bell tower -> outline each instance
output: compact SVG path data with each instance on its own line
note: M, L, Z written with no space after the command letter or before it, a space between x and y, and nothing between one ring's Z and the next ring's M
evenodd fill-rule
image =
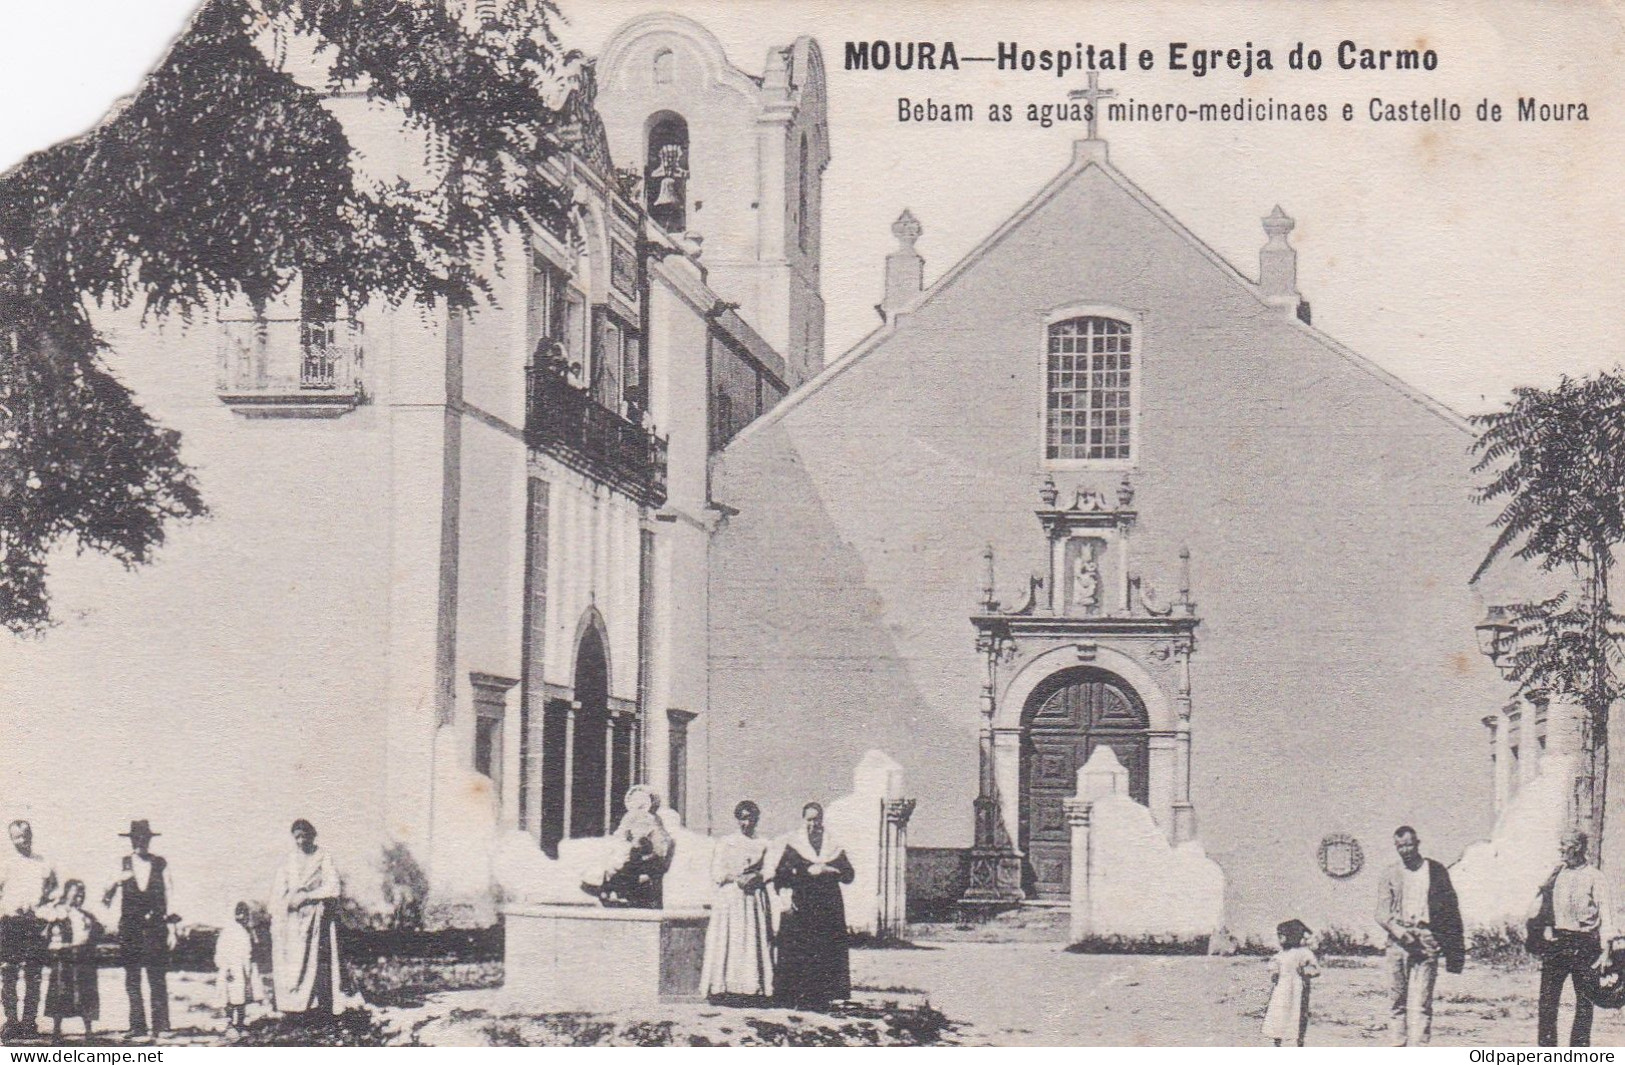
M824 65L817 41L807 37L768 50L759 76L735 68L714 36L697 22L670 13L635 17L609 37L597 62L598 105L617 167L636 170L644 181L643 201L653 221L671 234L698 237L708 283L784 357L791 387L819 372L824 363L824 306L821 294L822 175L829 161Z

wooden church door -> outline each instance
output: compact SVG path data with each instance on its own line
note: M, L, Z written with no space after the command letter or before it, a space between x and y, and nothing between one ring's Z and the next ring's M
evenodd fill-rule
M1077 771L1099 746L1109 746L1128 773L1130 798L1145 805L1148 798L1148 718L1139 696L1118 677L1105 671L1086 667L1060 673L1041 684L1029 700L1023 740L1020 838L1026 857L1025 886L1032 897L1062 900L1070 898L1071 830L1063 803L1077 793Z

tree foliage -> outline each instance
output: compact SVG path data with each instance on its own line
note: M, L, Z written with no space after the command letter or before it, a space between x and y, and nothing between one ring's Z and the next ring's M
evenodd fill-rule
M1623 693L1617 680L1621 654L1621 617L1612 610L1610 586L1614 547L1625 539L1625 378L1617 371L1579 379L1565 377L1552 389L1519 388L1506 409L1474 419L1483 431L1474 446L1479 458L1474 471L1491 475L1479 499L1502 504L1494 523L1500 532L1474 576L1475 580L1505 554L1537 563L1545 571L1567 571L1578 590L1510 607L1514 640L1510 671L1522 690L1578 696L1588 709L1584 738L1589 757L1585 775L1592 809L1584 812L1595 838L1601 837L1608 772L1608 726L1611 706Z
M1511 607L1519 650L1514 665L1524 686L1581 694L1595 708L1605 709L1615 695L1605 665L1618 651L1611 646L1619 631L1607 597L1613 547L1625 539L1625 380L1618 372L1577 379L1565 377L1552 389L1520 388L1506 409L1473 419L1482 431L1473 448L1479 457L1474 471L1491 475L1479 494L1480 501L1502 503L1494 522L1499 532L1473 578L1478 579L1504 554L1536 563L1541 569L1568 573L1584 595L1568 594Z
M1563 592L1549 599L1508 605L1507 612L1514 636L1510 662L1511 677L1528 692L1578 694L1589 707L1609 706L1625 695L1618 679L1618 668L1625 663L1625 649L1621 645L1620 624L1625 618L1570 592ZM1599 653L1608 668L1597 670Z
M1475 580L1509 549L1519 559L1536 561L1544 570L1589 566L1602 550L1625 538L1625 381L1617 371L1580 379L1563 377L1553 389L1519 388L1507 409L1473 418L1482 431L1473 448L1479 457L1474 472L1493 474L1478 496L1482 502L1503 502L1494 524L1501 531L1474 576Z
M316 273L348 305L414 299L467 308L489 290L474 268L505 227L541 225L560 233L568 223L568 195L543 170L574 115L557 100L564 63L550 25L557 12L546 0L491 1L472 30L441 2L389 0L207 0L137 95L88 134L34 155L0 178L0 623L22 633L50 624L46 557L60 543L105 552L131 566L150 560L170 523L206 514L194 476L182 460L179 436L155 424L107 367L112 353L90 323L91 304L189 316L224 299L268 300L303 273ZM391 108L426 146L426 181L360 176L345 128L322 101L327 90L359 91ZM303 84L267 57L267 41L279 32L314 41L327 69L327 85Z

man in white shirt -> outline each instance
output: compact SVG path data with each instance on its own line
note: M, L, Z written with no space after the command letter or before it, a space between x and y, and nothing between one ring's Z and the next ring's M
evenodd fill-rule
M1582 988L1592 969L1603 962L1602 945L1611 942L1614 920L1610 895L1600 871L1587 863L1588 838L1583 831L1566 832L1559 845L1563 862L1537 893L1531 917L1539 917L1549 893L1551 905L1551 924L1542 931L1546 942L1542 957L1538 1020L1538 1044L1544 1047L1557 1046L1558 1008L1565 982L1573 982L1576 1002L1570 1037L1570 1047L1589 1046L1594 1006Z
M1444 865L1422 856L1417 831L1406 824L1395 831L1394 842L1400 861L1385 873L1380 884L1376 919L1390 937L1386 956L1392 992L1391 1013L1395 1045L1426 1045L1431 1039L1432 1006L1440 958L1444 958L1448 972L1460 973L1464 965L1465 943L1459 903Z
M32 827L26 820L12 821L8 829L13 852L0 859L0 993L6 1022L2 1035L7 1038L36 1035L44 952L44 923L36 914L38 908L52 899L59 884L54 866L33 851ZM20 978L24 991L20 1014L17 987Z

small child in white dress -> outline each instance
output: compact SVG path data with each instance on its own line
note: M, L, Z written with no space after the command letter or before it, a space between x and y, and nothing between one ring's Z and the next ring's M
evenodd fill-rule
M1311 934L1310 930L1301 920L1291 919L1277 926L1277 936L1282 950L1271 958L1273 989L1263 1024L1263 1035L1273 1039L1275 1046L1290 1045L1303 1046L1309 1018L1310 982L1319 976L1317 958L1306 944Z
M234 922L220 932L214 958L228 1025L235 1030L246 1026L246 1006L257 999L258 970L253 958L253 940L251 912L247 902L238 902L235 908Z

